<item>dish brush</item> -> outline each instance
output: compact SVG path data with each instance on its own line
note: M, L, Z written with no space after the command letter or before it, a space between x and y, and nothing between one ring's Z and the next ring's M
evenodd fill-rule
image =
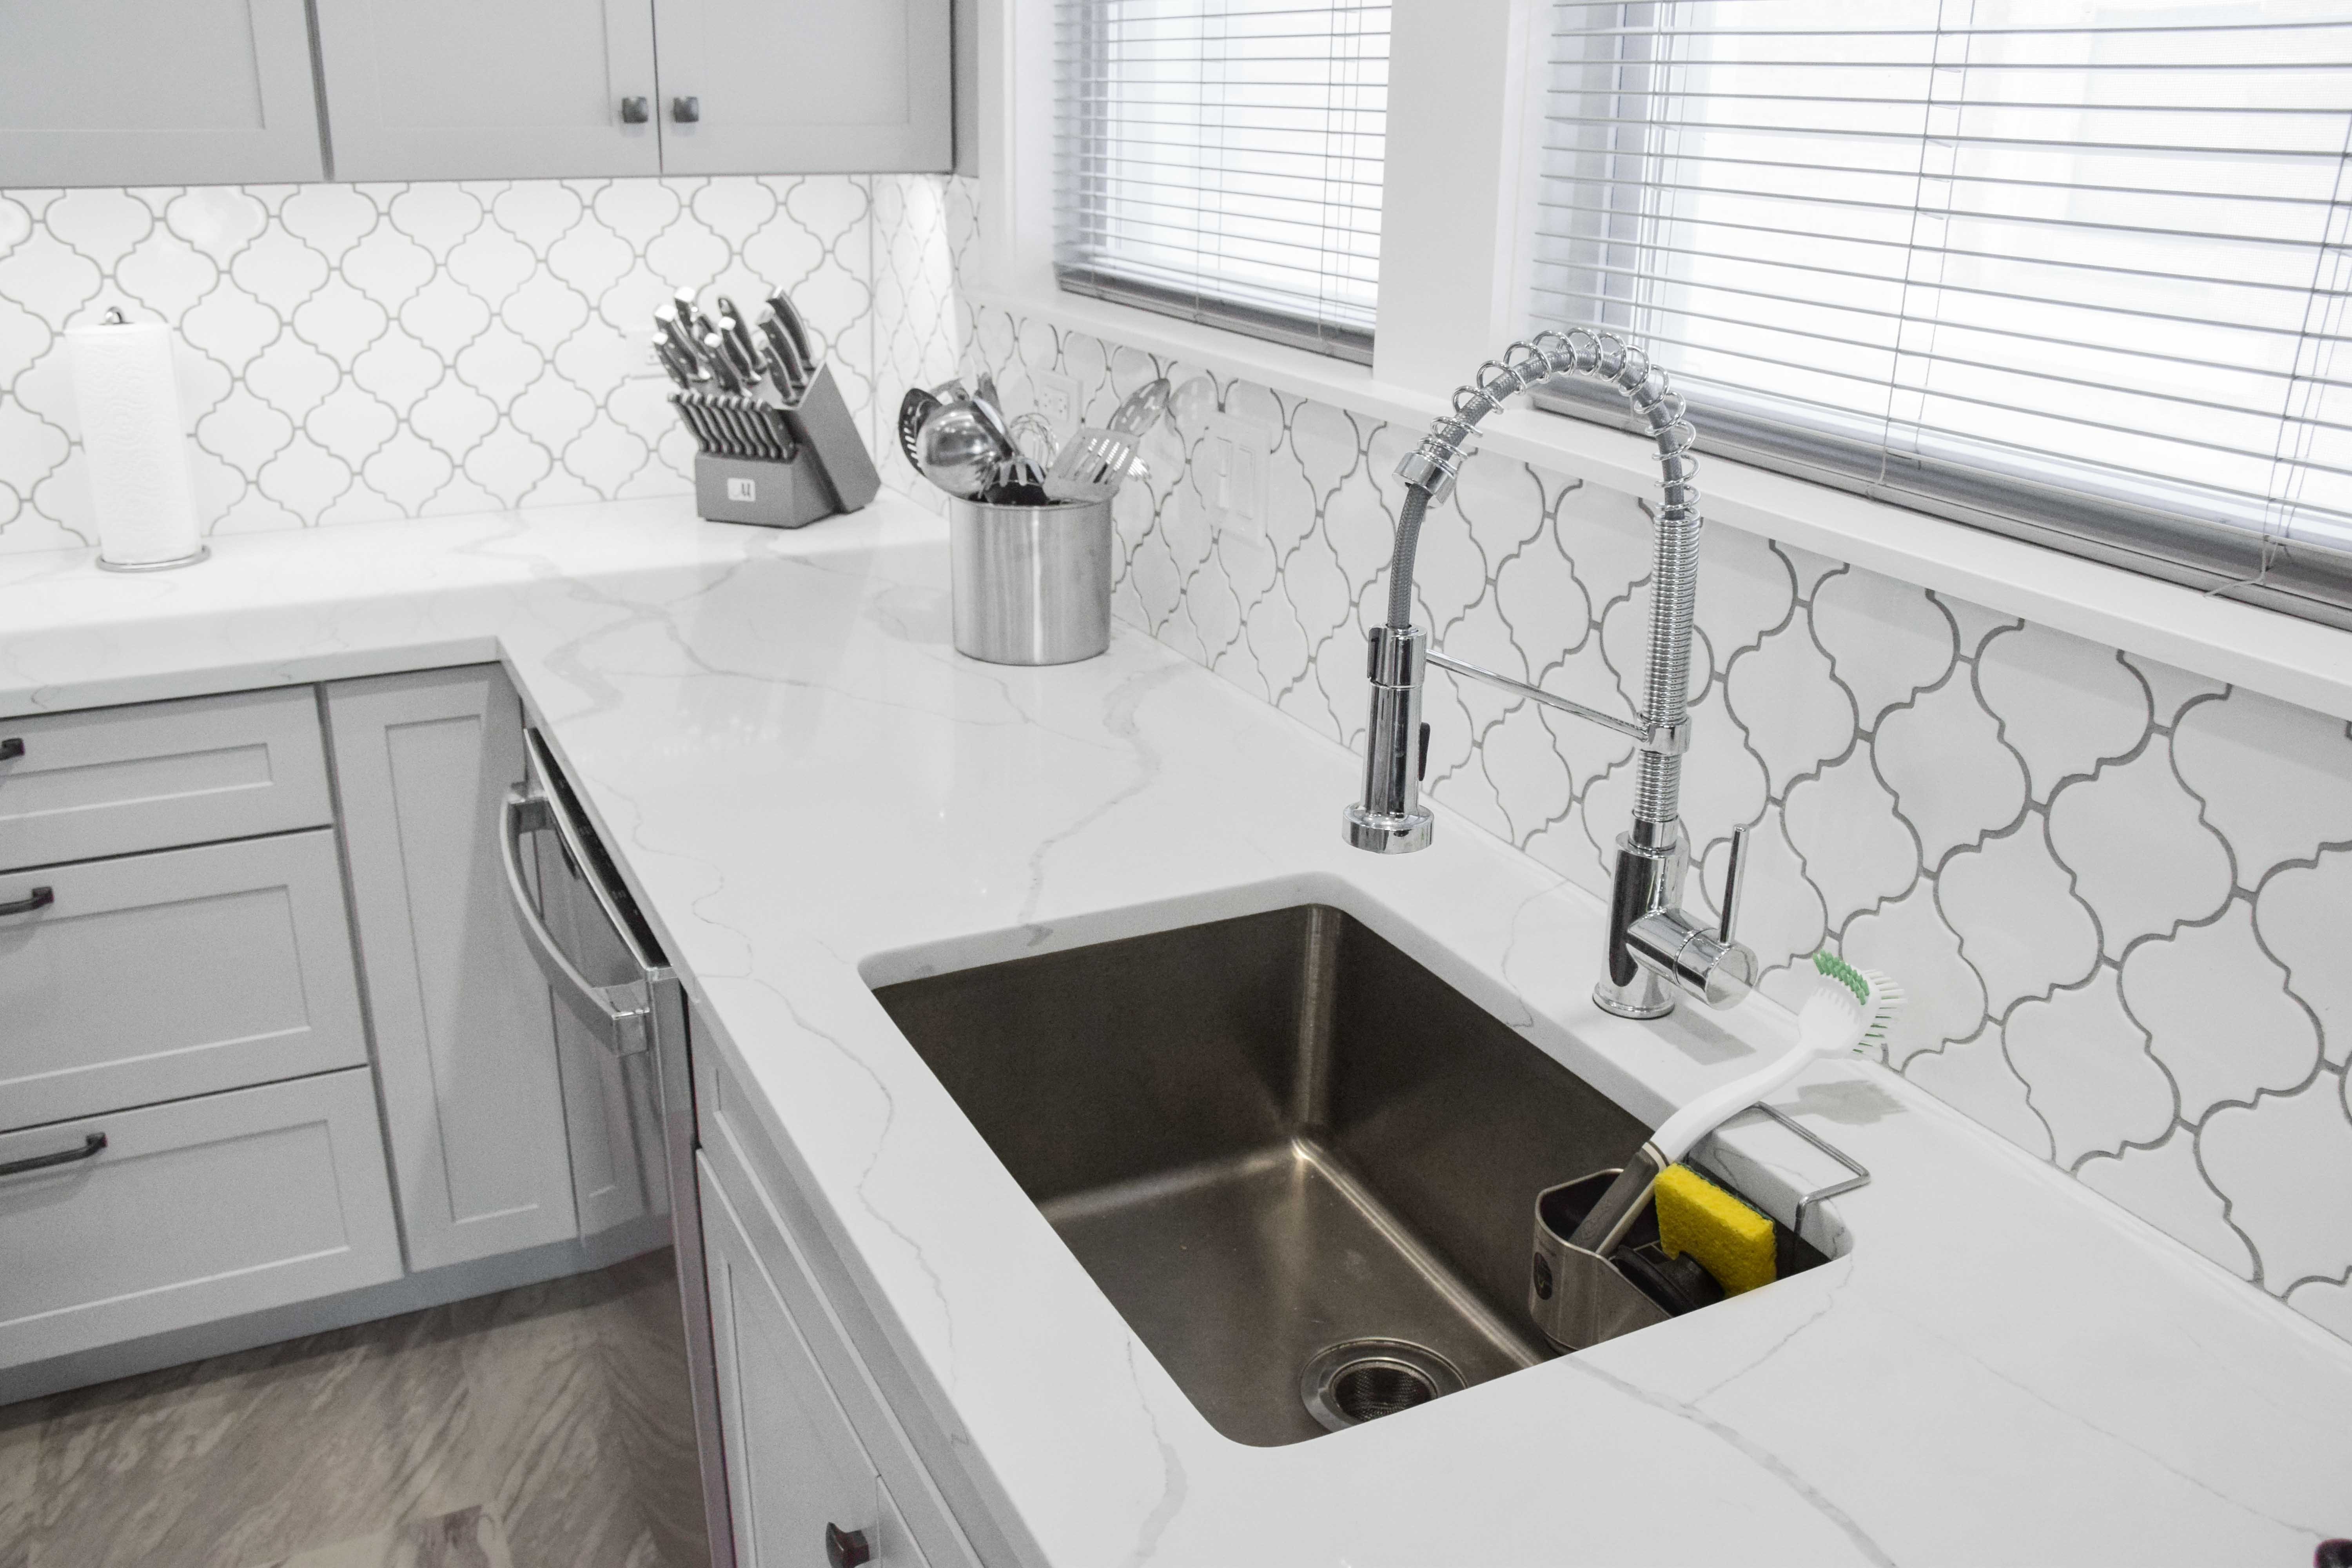
M1704 1093L1669 1117L1650 1138L1579 1225L1569 1244L1604 1257L1611 1255L1640 1213L1660 1174L1725 1121L1771 1095L1818 1058L1881 1047L1905 995L1896 981L1878 971L1856 967L1824 951L1812 955L1820 984L1799 1013L1798 1040L1792 1047L1764 1068Z

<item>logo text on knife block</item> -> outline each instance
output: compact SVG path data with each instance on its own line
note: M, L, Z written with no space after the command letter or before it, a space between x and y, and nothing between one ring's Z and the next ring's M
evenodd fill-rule
M745 477L732 477L726 479L727 498L730 501L754 502L758 500L756 479Z

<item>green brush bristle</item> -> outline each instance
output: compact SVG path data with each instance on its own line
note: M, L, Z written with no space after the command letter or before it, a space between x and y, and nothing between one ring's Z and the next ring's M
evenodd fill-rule
M1835 955L1824 950L1813 954L1813 962L1819 973L1843 984L1853 993L1859 1005L1867 1007L1871 1003L1870 984L1853 967Z

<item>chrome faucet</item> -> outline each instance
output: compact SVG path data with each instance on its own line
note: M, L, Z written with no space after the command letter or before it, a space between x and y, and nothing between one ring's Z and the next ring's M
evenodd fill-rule
M1720 921L1709 924L1680 906L1689 855L1679 815L1680 771L1689 739L1687 689L1701 521L1691 426L1682 399L1643 352L1609 335L1580 330L1543 332L1481 366L1476 381L1454 392L1452 415L1441 417L1396 470L1408 488L1396 534L1386 624L1369 633L1368 667L1371 694L1362 800L1346 810L1346 838L1356 847L1387 855L1419 850L1431 841L1432 818L1419 803L1430 731L1421 717L1424 668L1431 663L1599 724L1633 740L1641 756L1633 824L1618 839L1604 974L1594 989L1596 1005L1619 1016L1649 1019L1672 1012L1675 988L1719 1007L1734 1005L1753 989L1758 961L1732 934L1747 861L1747 828L1734 831ZM1412 624L1412 574L1420 528L1427 507L1449 494L1477 423L1512 395L1569 373L1608 381L1645 421L1659 454L1664 503L1656 513L1643 718L1629 721L1428 648L1424 632Z

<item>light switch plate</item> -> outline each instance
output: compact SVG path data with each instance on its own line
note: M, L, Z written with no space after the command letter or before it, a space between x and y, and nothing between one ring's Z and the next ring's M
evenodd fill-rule
M1187 499L1209 528L1219 534L1247 540L1265 539L1268 456L1276 437L1270 426L1223 412L1212 412L1201 420L1201 437L1193 450Z
M1047 420L1058 436L1066 436L1077 426L1080 392L1077 382L1072 377L1055 372L1038 372L1031 376L1036 412Z

